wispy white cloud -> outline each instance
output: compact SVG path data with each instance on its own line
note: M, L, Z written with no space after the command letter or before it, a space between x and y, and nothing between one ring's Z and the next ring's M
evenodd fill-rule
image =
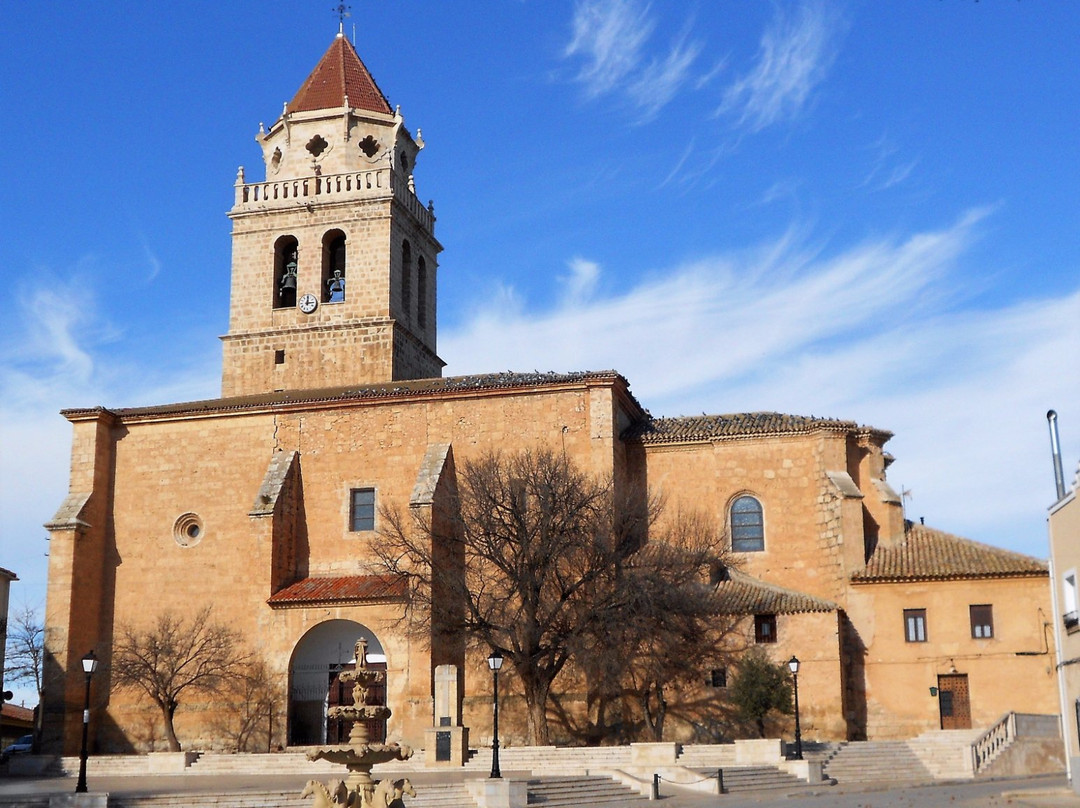
M758 131L782 120L795 118L810 101L812 92L824 79L835 57L835 37L839 27L838 19L824 6L805 2L792 11L789 7L779 7L773 21L763 34L753 68L738 78L726 89L719 113L734 116L738 127Z
M640 122L651 120L671 101L685 84L690 70L701 51L702 45L696 42L687 42L684 36L663 59L653 60L627 88L627 93L640 112Z
M581 57L584 61L576 77L588 96L595 97L610 92L630 74L638 69L644 45L653 32L654 24L648 13L649 8L633 0L583 0L576 5L572 26L573 35L563 54L568 57Z
M58 413L63 407L146 404L214 396L219 386L220 354L208 339L206 352L189 353L187 363L163 368L157 358L145 366L123 358L124 334L103 314L92 272L55 273L43 270L25 274L33 280L21 283L9 309L8 327L0 331L0 349L7 359L0 367L0 394L4 417L0 421L0 546L3 550L2 566L17 571L23 591L43 593L47 567L44 523L53 515L66 493L70 458L71 425Z
M563 284L563 305L567 307L576 307L588 302L595 291L600 275L600 267L598 263L578 257L568 262L569 276L561 276L560 280Z
M161 261L154 252L151 247L145 236L140 236L141 241L145 258L149 267L149 272L146 279L147 283L152 282L160 274L162 267Z
M646 46L657 26L649 5L633 0L580 0L575 7L571 39L564 51L564 57L582 60L575 78L589 99L615 93L621 95L638 111L638 124L651 120L668 104L689 81L691 69L702 49L701 43L689 39L689 28L660 56L646 57Z
M887 190L903 183L909 178L920 162L918 157L906 160L898 160L897 156L899 151L888 136L884 135L868 147L874 153L870 167L865 177L858 186L880 191Z
M833 255L805 245L796 231L754 251L719 256L667 269L627 292L570 305L564 292L559 305L540 312L520 306L511 312L488 309L440 339L440 354L452 358L447 373L481 372L492 368L547 369L615 368L627 375L642 402L660 415L769 409L853 419L897 432L890 448L900 457L889 478L917 490L915 506L936 525L1035 554L1042 553L1042 507L1048 495L1039 472L1045 460L1042 414L1052 405L1080 400L1080 379L1061 364L1080 353L1080 288L1063 299L1027 302L983 311L956 310L953 268L978 236L985 211L973 211L941 230L866 242ZM988 496L972 502L973 477ZM562 280L568 290L580 281L573 275Z

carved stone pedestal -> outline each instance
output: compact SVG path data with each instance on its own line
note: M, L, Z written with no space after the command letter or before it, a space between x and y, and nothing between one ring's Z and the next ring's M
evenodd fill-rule
M460 726L445 726L425 729L425 765L429 767L434 766L462 766L468 761L469 728Z

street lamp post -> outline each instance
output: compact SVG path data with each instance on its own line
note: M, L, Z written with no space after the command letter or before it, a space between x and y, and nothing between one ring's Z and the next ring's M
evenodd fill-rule
M76 787L76 793L87 793L86 773L88 752L88 729L90 710L90 693L91 679L97 665L97 658L92 650L81 659L85 677L85 700L84 704L79 776Z
M798 690L798 681L797 676L800 664L799 660L793 655L789 661L788 666L793 676L794 694L795 724L795 738L796 752L795 759L799 760L803 760L799 707Z
M493 673L493 722L492 765L490 777L496 779L501 778L501 773L499 761L498 715L499 711L498 692L498 674L503 662L503 655L496 649L488 658L489 667Z

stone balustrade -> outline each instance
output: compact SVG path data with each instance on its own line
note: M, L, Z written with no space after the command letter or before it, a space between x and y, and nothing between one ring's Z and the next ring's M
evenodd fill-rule
M401 204L425 227L433 233L435 216L432 209L423 205L413 192L411 180L404 180L388 166L337 174L245 183L243 167L239 170L235 186L234 214L282 209L300 205L352 200L388 198L393 197Z

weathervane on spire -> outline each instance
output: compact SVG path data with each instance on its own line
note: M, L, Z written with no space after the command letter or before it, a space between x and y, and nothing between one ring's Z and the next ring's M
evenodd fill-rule
M339 36L343 36L344 18L351 16L350 11L352 7L342 2L337 5L333 10L339 17Z

